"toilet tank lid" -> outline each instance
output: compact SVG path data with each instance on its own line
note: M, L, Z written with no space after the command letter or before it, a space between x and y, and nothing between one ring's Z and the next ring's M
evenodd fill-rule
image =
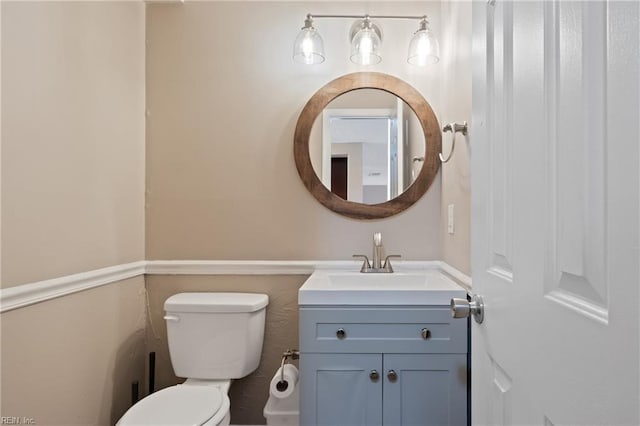
M268 295L255 293L233 293L211 292L194 292L192 293L181 293L173 295L166 300L164 306L165 311L172 312L195 312L208 313L212 312L225 313L243 313L254 312L262 309L268 305Z

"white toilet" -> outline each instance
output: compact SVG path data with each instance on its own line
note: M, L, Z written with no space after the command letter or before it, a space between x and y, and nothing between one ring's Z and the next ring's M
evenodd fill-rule
M232 379L241 378L253 372L258 366L261 355L264 335L265 309L268 303L268 296L264 294L238 293L181 293L169 297L164 304L171 361L176 376L188 378L184 383L161 390L146 397L130 408L118 422L116 426L223 426L230 424L230 404L228 393Z

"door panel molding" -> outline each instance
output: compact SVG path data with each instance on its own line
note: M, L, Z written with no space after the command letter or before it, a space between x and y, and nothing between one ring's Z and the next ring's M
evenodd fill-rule
M608 324L608 310L600 307L568 292L561 290L555 290L545 295L546 299L556 303L596 321L606 325Z
M491 359L493 374L492 391L495 404L492 408L492 416L493 424L497 426L512 425L511 404L510 400L511 396L510 391L512 387L513 381L503 368L493 359Z
M489 190L489 234L488 245L490 264L487 271L509 283L513 282L512 252L513 224L513 180L514 176L512 168L513 109L514 105L513 90L513 3L501 1L487 11L487 66L487 121L492 124L487 127L490 144Z
M545 14L547 21L545 28L545 91L548 110L549 196L548 204L550 225L548 248L549 255L545 285L546 298L574 311L604 324L608 323L608 290L606 257L607 245L606 143L607 139L606 119L607 63L607 17L605 4L598 2L555 2L545 3Z

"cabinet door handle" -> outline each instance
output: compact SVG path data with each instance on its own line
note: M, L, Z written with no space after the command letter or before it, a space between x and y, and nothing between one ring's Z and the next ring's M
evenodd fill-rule
M376 371L378 370L371 370L370 374L369 376L372 382L377 382L379 378L380 377L378 372Z
M389 370L388 374L387 375L389 381L392 382L396 382L398 377L397 373L393 370Z
M431 333L429 329L425 328L424 327L421 331L421 335L424 340L426 340L430 338L431 337Z
M343 328L339 328L336 332L336 334L337 338L341 340L345 338L346 338L346 332Z

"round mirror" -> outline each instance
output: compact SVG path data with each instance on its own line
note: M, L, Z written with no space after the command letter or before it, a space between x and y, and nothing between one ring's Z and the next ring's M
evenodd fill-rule
M347 216L362 219L371 219L387 217L406 209L418 200L431 185L440 165L438 159L441 143L441 136L437 120L427 101L410 85L392 76L378 73L354 73L336 79L319 90L308 102L299 117L294 138L294 153L297 169L305 185L315 198L331 210Z

